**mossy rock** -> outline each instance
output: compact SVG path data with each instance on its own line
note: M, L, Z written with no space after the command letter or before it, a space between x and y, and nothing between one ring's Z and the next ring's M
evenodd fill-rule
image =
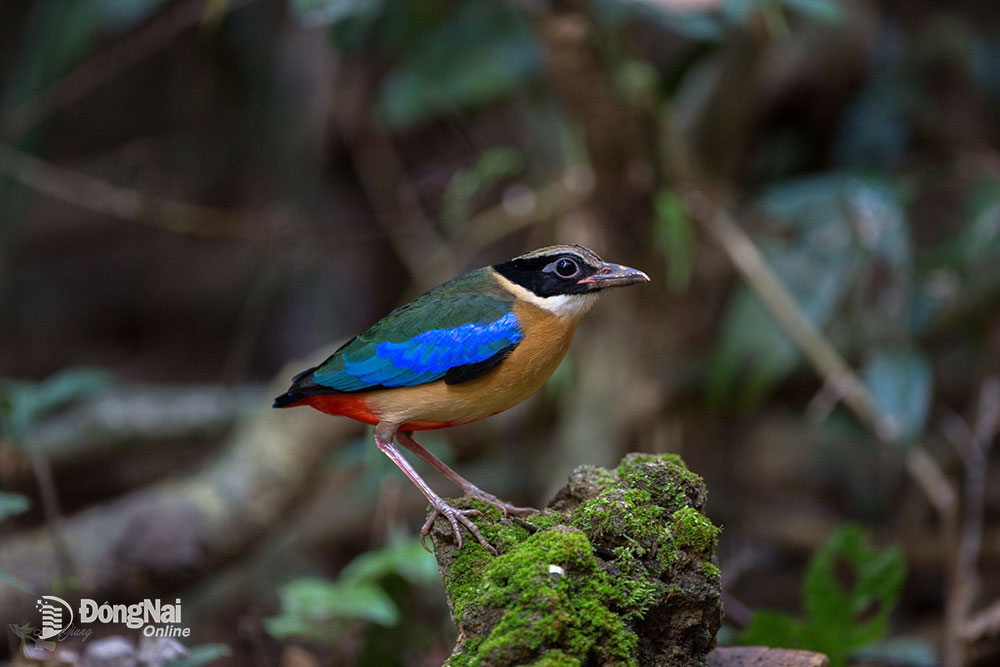
M483 512L475 520L484 536L499 550L495 557L464 532L462 550L457 549L449 525L440 518L430 533L459 637L448 666L528 665L558 667L574 665L660 665L694 667L705 664L721 621L720 576L712 557L719 530L702 514L706 498L704 482L675 455L629 454L614 471L585 466L576 469L545 512L521 522L503 518L495 507L476 500L455 501L458 506L474 506Z

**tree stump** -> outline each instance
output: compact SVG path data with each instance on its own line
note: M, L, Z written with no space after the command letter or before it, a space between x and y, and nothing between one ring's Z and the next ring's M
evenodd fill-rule
M482 514L474 519L483 534L500 553L495 557L466 532L461 550L457 549L449 523L440 517L432 528L431 537L459 636L448 666L546 665L551 667L587 664L704 667L722 618L719 571L712 559L719 530L702 514L707 494L702 478L688 470L677 455L629 454L614 471L586 466L576 469L545 511L526 520L503 518L496 507L474 498L456 501L457 506L478 508Z

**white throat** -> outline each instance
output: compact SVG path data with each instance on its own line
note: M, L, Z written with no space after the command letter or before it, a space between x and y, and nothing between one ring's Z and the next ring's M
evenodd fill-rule
M592 307L597 299L598 293L594 292L579 294L556 295L547 297L541 297L528 289L509 280L500 274L496 274L496 277L506 289L520 299L560 317L576 319L580 317Z

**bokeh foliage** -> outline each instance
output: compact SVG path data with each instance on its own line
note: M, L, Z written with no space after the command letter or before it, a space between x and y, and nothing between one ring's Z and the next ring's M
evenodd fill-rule
M926 447L950 474L960 465L939 435L942 412L969 413L981 378L1000 372L997 307L1000 290L1000 72L1000 20L990 3L844 3L827 0L602 0L544 3L361 0L37 2L0 5L0 140L51 163L116 186L145 203L195 202L224 221L182 207L179 227L73 201L74 189L24 181L8 158L0 159L0 376L9 377L0 389L5 431L0 517L10 532L41 523L37 490L23 471L38 425L109 384L80 365L105 366L131 388L133 382L268 382L286 361L354 334L403 300L442 279L547 242L580 241L654 276L647 290L605 299L582 326L570 357L537 400L519 412L425 442L484 488L539 503L579 463L608 464L626 450L679 450L714 490L709 514L726 528L720 550L760 544L801 566L816 547L802 590L804 620L759 614L753 633L769 618L784 643L835 631L807 644L835 654L887 635L888 611L899 595L902 625L922 615L941 621L942 595L918 576L901 594L897 553L870 549L856 531L840 532L824 547L831 523L863 517L882 544L898 540L917 556L910 569L935 570L927 506L902 473L906 452ZM410 570L409 544L384 546L371 515L391 501L395 471L360 437L328 465L358 519L338 535L311 536L269 576L229 597L257 610L250 624L270 629L269 646L362 646L352 656L369 664L409 664L407 654L450 649L444 614L432 619L416 601L432 573ZM852 365L893 428L891 453L830 398L790 337L706 235L689 206L691 189L704 188L748 233L805 315ZM205 460L212 442L168 442L55 472L70 515L135 485L181 473ZM836 581L830 559L850 561L858 584L874 571L893 586L821 591ZM794 512L813 512L800 540L747 518L758 505L792 526ZM775 587L743 583L737 592L753 607ZM882 602L871 624L856 617L873 596ZM246 639L217 629L234 648ZM70 192L60 204L40 193Z
M761 610L755 612L749 624L739 637L739 642L748 645L779 646L812 650L826 654L834 667L842 667L853 652L884 639L889 629L889 618L897 602L906 574L906 568L902 552L897 547L879 550L872 547L862 527L846 525L840 528L810 560L801 589L801 604L806 619L801 620L783 613Z

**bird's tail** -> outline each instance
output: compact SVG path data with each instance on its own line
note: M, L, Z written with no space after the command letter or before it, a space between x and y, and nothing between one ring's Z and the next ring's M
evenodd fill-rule
M288 392L275 398L272 405L273 408L281 408L290 407L295 405L307 397L307 394L296 392Z
M291 407L316 394L341 394L338 390L316 384L311 377L317 367L312 367L295 375L292 379L292 383L287 392L275 398L272 407L277 408Z
M312 385L311 376L316 367L312 367L295 375L292 379L292 383L287 392L275 398L272 407L277 408L292 407L307 397L310 394L305 390L307 385Z

